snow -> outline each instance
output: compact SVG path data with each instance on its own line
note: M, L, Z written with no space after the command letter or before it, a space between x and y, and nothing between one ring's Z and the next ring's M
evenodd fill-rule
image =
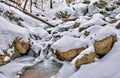
M79 4L73 5L70 7L74 8L78 16L79 15L84 15L86 11L88 6L87 5L82 3L77 3Z
M114 27L109 25L110 26L106 26L99 30L93 37L94 39L98 41L99 40L101 40L112 35L115 36L117 34L115 33L116 29Z
M63 37L52 45L51 48L54 48L52 49L57 50L61 52L65 52L72 49L86 47L87 45L87 41L83 40L81 40L78 38L76 38L68 36L65 36ZM64 45L64 46L63 47L63 45ZM72 46L73 45L75 46Z
M12 49L8 49L7 52L10 56L12 56L14 52L14 46Z
M9 61L11 62L5 65L1 66L0 67L0 78L18 78L16 74L21 74L22 69L27 66L30 66L37 63L38 62L45 61L45 66L49 66L49 60L54 60L63 64L63 66L56 75L55 75L50 78L119 78L120 76L120 66L119 68L120 62L119 58L120 56L120 48L119 50L120 42L120 33L119 29L114 28L120 21L120 6L116 5L115 2L117 0L110 0L112 1L107 0L109 4L105 6L109 6L108 7L112 4L115 5L116 9L112 11L108 12L104 9L100 9L92 4L100 0L90 0L91 2L90 4L86 4L80 3L84 1L85 0L76 0L76 2L69 5L66 4L65 0L54 0L53 4L53 8L51 10L49 0L44 0L43 9L42 11L41 0L40 0L38 0L37 6L36 8L34 4L32 9L32 14L34 15L38 14L40 16L36 16L54 25L56 25L56 27L50 27L47 25L35 19L28 16L16 9L5 5L6 4L0 3L0 55L4 55L4 51L5 51L11 56L6 56L3 61ZM83 65L78 69L75 68L75 61L79 58L80 58L85 54L89 54L90 52L94 52L94 40L98 41L110 36L112 35L117 37L117 41L113 46L113 47L109 53L101 59L97 59L94 63ZM30 47L37 55L38 53L38 57L34 58L29 56L18 58L13 61L9 58L13 55L14 51L14 48L9 48L9 47L15 39L17 37L22 38L22 40L26 42L30 42L31 47ZM61 52L65 52L69 50L78 48L82 48L83 47L87 48L84 50L70 62L64 62L58 61L50 50L50 48L52 48ZM16 22L12 21L11 21L3 14L7 11L12 12L16 17L20 17L25 21L21 21L21 25L19 27ZM56 14L60 12L60 11L64 12L67 11L70 15L69 19L78 17L77 18L77 20L73 21L62 21L64 20L58 18ZM73 26L75 22L80 23L80 26L77 28L73 28ZM28 2L26 10L27 11L29 12L29 8L30 4ZM86 28L86 29L80 32L79 33L79 28ZM113 19L116 19L117 23L111 23ZM105 12L107 14L100 14L101 11ZM85 31L86 32L90 33L87 35L85 35ZM51 30L51 33L46 32ZM23 8L24 3L23 1L22 6ZM56 38L54 36L60 36ZM3 9L3 13L1 12Z
M10 59L10 57L6 56L4 59L4 61L9 61Z
M63 67L60 69L59 73L52 77L50 78L68 78L71 74L75 74L73 73L77 70L76 69L72 64L64 63Z
M90 26L97 25L105 25L107 23L103 20L104 16L98 13L96 14L94 14L91 20L88 21L81 24L80 27L81 28L86 28Z
M115 16L115 19L120 20L120 14L119 14Z
M3 72L1 73L0 74L0 78L18 78L17 75L17 74L21 74L19 73L23 71L20 71L24 68L23 67L27 66L31 66L32 65L31 62L35 59L33 57L29 56L23 56L25 57L18 58L8 64L4 65L5 66L0 66L0 72Z
M0 77L3 78L7 78L7 77L3 75L0 73Z
M94 48L95 47L91 46L81 52L80 54L71 61L72 64L76 64L75 63L79 57L80 59L81 57L85 55L83 54L90 54L90 52L94 52Z
M118 41L119 42L115 43L114 47L104 58L99 61L97 61L94 63L92 63L88 65L84 65L75 73L70 77L68 78L74 78L78 77L87 78L91 77L94 78L111 78L109 77L114 78L119 78L120 71L119 73L120 68L119 67L120 61L118 60L120 56L119 48L116 47L120 46L120 42Z
M28 42L28 37L29 37L27 29L21 27L10 23L6 21L3 17L0 16L0 21L1 19L0 26L1 26L0 29L0 35L1 33L0 41L1 39L0 44L0 54L3 55L4 54L2 50L6 50L9 46L10 45L12 44L13 40L15 40L16 37L22 38L23 41Z
M34 35L35 35L39 38L45 38L48 34L49 33L42 28L40 27L29 27L29 34ZM37 31L37 32L36 33L36 31Z

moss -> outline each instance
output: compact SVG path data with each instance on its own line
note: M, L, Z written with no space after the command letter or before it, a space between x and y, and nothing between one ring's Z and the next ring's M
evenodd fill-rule
M104 7L108 4L103 0L99 0L99 2L92 3L94 4L94 5L101 9L106 8Z
M71 16L70 15L66 10L65 12L61 12L57 13L57 17L61 19L67 19Z
M88 0L86 0L82 3L86 4L90 4L90 1Z
M88 36L89 34L88 30L87 32L86 30L84 33L85 36Z
M74 26L73 24L74 28L76 28L80 26L80 23L75 22Z
M83 54L85 55L80 58L79 57L75 63L75 66L77 69L81 67L81 65L88 64L94 62L94 59L97 58L98 58L98 57L95 52L91 52L88 54Z
M8 11L4 13L5 17L6 15L10 21L14 21L15 22L19 25L21 25L21 21L25 21L20 17L14 16L14 14Z
M112 18L111 23L115 23L119 20L114 19L113 20Z
M15 41L14 39L12 47L13 45L14 48L14 52L11 58L12 60L16 58L17 57L21 56L21 54L20 54L18 49L16 45L17 43L16 39Z
M84 30L88 28L79 28L79 32L83 31Z

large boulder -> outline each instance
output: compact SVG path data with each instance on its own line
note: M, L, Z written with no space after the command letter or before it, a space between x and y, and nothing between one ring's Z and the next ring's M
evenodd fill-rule
M90 52L89 54L85 54L85 55L78 59L77 60L75 63L75 67L78 68L80 68L81 65L88 64L94 62L94 59L97 58L98 58L98 57L95 52Z
M75 49L73 49L65 52L61 52L57 50L55 54L57 58L58 59L64 61L70 61L74 58L79 54L81 54L79 53L85 49L86 48L81 47L83 48Z
M95 41L94 45L95 51L96 54L100 56L103 56L109 52L112 48L112 47L116 40L116 36L112 36L112 35L104 39L99 41Z
M3 65L7 63L12 59L12 60L18 57L27 53L28 53L28 51L30 47L30 46L29 42L25 42L20 39L22 38L17 38L13 41L12 45L9 46L8 50L4 50L4 54L2 55L0 55L0 65Z
M69 36L63 36L63 37L55 42L51 47L52 51L56 56L59 60L66 61L70 61L74 58L82 51L86 49L87 46L88 48L87 42L88 44L88 41L79 39L80 38L77 38Z
M28 53L28 51L30 47L30 46L29 42L25 42L20 39L22 38L16 38L14 41L12 46L14 47L14 52L11 58L11 59L15 59L15 58Z
M14 59L22 55L27 53L30 46L29 41L29 36L28 29L25 28L17 25L15 24L13 24L7 21L7 20L0 16L0 21L1 19L0 26L0 65L3 65L7 63L13 59Z
M21 54L26 54L28 49L29 49L30 46L29 42L20 41L22 40L20 38L16 38L16 40L14 40L13 45L17 51Z

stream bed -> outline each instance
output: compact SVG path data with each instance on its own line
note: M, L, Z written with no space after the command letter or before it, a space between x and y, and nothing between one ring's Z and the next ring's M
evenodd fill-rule
M51 78L52 76L57 74L62 65L58 63L54 62L45 61L45 62L40 63L33 66L25 67L24 70L21 75L20 78Z

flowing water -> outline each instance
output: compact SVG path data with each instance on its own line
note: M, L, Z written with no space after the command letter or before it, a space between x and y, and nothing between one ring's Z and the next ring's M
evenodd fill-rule
M54 75L57 74L62 65L58 63L54 62L44 62L30 67L26 67L21 75L21 77L19 78L50 78Z

